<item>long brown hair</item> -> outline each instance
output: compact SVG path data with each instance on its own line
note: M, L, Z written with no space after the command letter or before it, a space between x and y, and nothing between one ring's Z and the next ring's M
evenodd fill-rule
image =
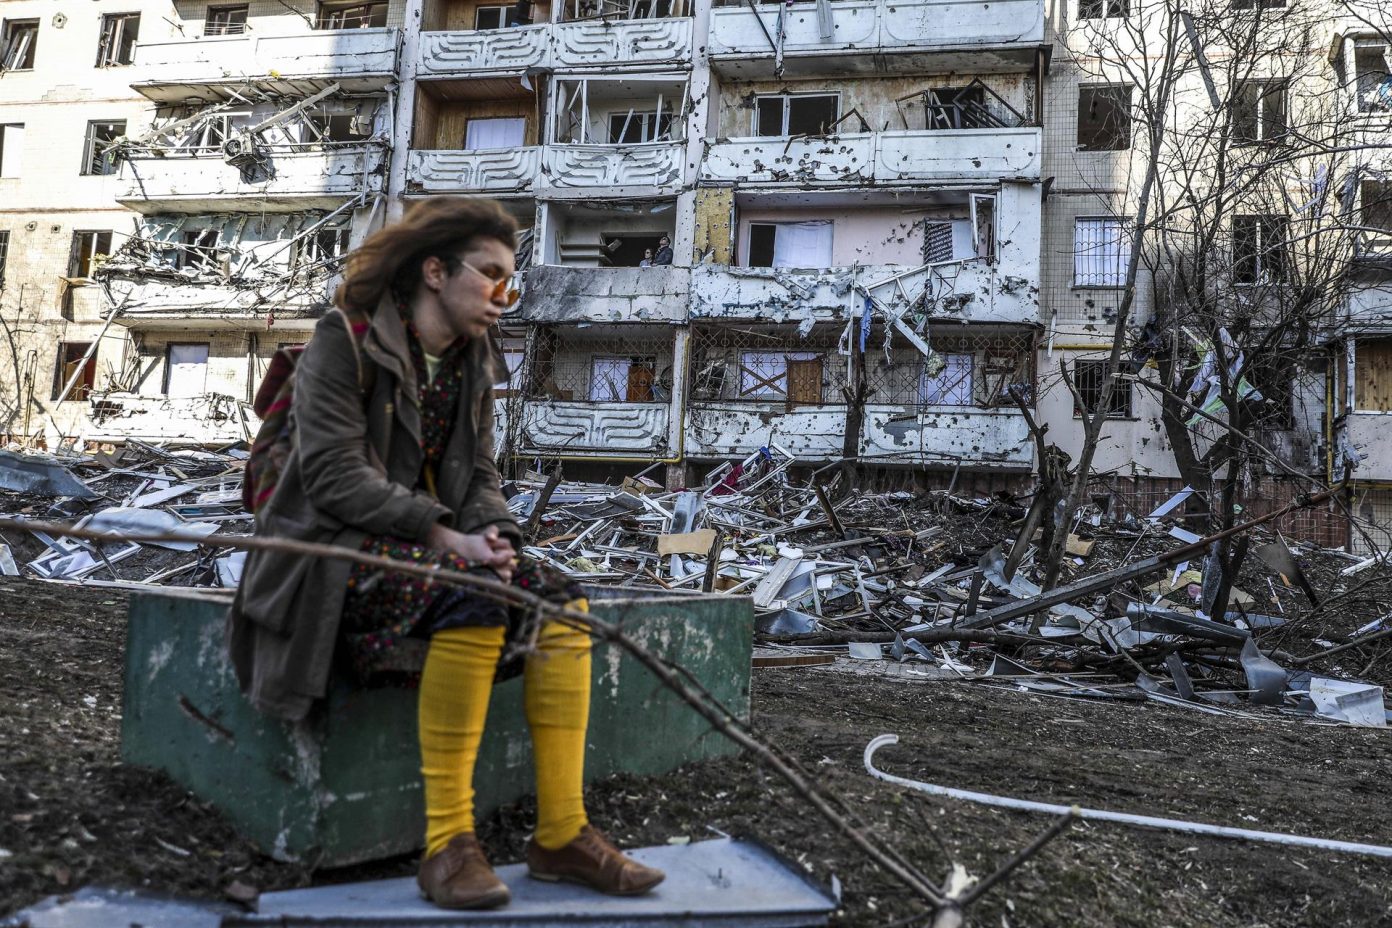
M369 236L346 260L345 279L336 292L335 303L341 308L367 313L374 311L382 297L390 292L401 298L409 298L420 278L422 262L432 256L448 261L478 238L494 238L512 250L516 245L517 222L494 200L451 197L436 197L413 204L399 222L387 226Z

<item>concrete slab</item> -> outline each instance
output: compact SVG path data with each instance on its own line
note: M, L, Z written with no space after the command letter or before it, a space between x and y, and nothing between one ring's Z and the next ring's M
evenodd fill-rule
M667 880L650 895L633 898L607 897L577 886L545 883L527 878L523 863L500 867L497 872L514 893L510 906L489 912L446 912L422 900L412 878L331 886L261 895L258 914L231 916L223 926L293 925L320 928L406 928L412 926L487 928L591 925L622 928L659 925L706 926L740 926L744 928L800 928L825 925L837 902L768 849L749 841L719 839L686 845L645 848L629 852L637 859L667 871Z
M169 898L127 890L85 887L70 895L51 897L0 922L0 928L123 928L134 925L143 928L220 928L224 916L236 910L230 905L210 902Z

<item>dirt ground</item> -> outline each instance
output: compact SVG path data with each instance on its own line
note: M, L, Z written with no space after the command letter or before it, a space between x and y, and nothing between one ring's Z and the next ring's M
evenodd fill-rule
M1287 721L1221 718L1147 703L1089 702L966 683L907 683L808 668L755 673L754 724L762 736L781 745L925 872L946 875L952 859L981 876L1049 825L1046 820L907 792L866 776L860 758L869 737L894 731L903 742L876 755L877 765L897 775L990 792L1370 843L1392 843L1392 732ZM46 896L90 884L122 885L219 898L234 881L265 891L322 882L413 873L413 861L401 859L319 875L271 861L241 841L219 816L162 777L121 765L118 750L125 604L120 592L2 578L0 593L0 917ZM970 924L984 926L1392 926L1392 861L1094 825L1077 825L985 898L970 912ZM661 778L611 778L590 790L591 817L624 844L645 844L722 832L760 837L826 881L834 873L846 888L840 925L890 925L923 912L905 892L831 832L781 781L743 757L695 765ZM525 802L492 816L479 829L497 862L518 859L532 813Z

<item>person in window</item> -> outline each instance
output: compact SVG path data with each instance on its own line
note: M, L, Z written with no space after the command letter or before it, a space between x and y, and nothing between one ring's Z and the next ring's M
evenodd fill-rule
M654 260L654 254L652 249L645 249L643 257L639 263L639 267L647 268L653 266Z
M507 26L520 27L533 25L533 0L518 0L508 13Z
M574 610L587 611L583 591L562 575L517 553L522 536L504 501L494 460L493 384L506 380L506 367L489 332L513 301L515 222L495 201L440 198L416 204L401 221L377 232L347 258L346 279L296 365L287 457L269 496L256 506L256 534L324 544L499 579ZM587 821L582 784L591 677L590 639L583 631L512 608L471 588L432 583L415 576L333 559L260 551L250 554L227 623L229 650L243 691L259 710L285 719L302 719L327 690L331 666L346 667L359 686L418 685L419 734L426 818L425 850L417 880L423 893L441 908L493 908L509 901L509 889L496 877L473 831L473 774L495 677L524 672L524 702L537 764L538 824L525 852L530 874L539 879L576 881L607 893L630 895L650 891L665 875L624 855ZM504 652L524 657L500 666Z
M659 247L653 259L653 265L671 265L673 262L673 252L670 239L665 233L659 240Z

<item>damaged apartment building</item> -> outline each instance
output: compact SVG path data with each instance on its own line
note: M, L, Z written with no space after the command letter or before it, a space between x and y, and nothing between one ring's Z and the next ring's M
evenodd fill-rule
M612 476L662 464L673 486L773 447L817 468L852 452L868 465L914 469L960 487L1025 484L1038 463L1028 416L1050 425L1049 439L1075 454L1081 428L1057 373L1067 364L1085 402L1095 395L1120 289L1131 176L1117 118L1130 104L1122 81L1075 67L1074 26L1127 15L1128 3L829 0L776 3L727 0L275 0L146 0L135 29L115 32L116 0L7 0L1 13L9 62L0 85L0 251L11 268L0 305L15 358L0 360L8 434L33 441L154 440L212 444L245 438L255 427L248 403L274 350L304 341L332 295L342 255L414 200L439 195L492 196L518 218L520 302L501 332L511 376L499 389L499 447L521 467L563 459L568 476ZM1128 384L1097 466L1164 494L1179 488L1145 392ZM1380 394L1346 390L1293 423L1289 440L1309 473L1330 472L1335 443L1367 445L1381 420ZM1390 288L1365 259L1365 286L1348 312L1371 321L1362 335L1324 339L1346 372L1380 369ZM1376 96L1386 49L1351 24L1323 65L1348 96ZM1392 523L1392 498L1368 469L1364 506ZM26 215L49 197L72 198L71 221ZM73 86L67 110L38 88ZM30 35L30 73L10 35ZM1155 315L1142 299L1136 328Z

